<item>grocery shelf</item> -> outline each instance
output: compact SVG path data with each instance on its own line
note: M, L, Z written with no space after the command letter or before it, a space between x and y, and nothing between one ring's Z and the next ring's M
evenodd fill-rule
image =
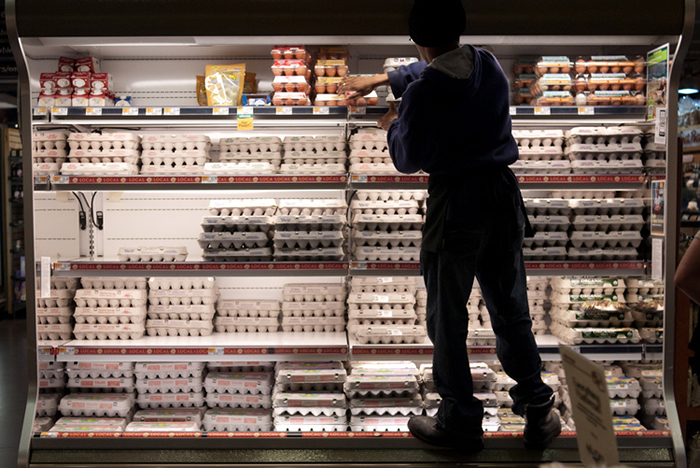
M427 337L422 343L408 344L361 344L353 335L348 339L351 359L359 361L368 360L422 360L431 361L433 353L433 345Z
M350 276L371 276L392 275L399 274L409 276L421 276L420 266L420 262L416 261L412 262L370 262L350 261Z
M517 175L521 190L633 190L637 190L646 188L647 180L647 176L643 174L607 174L587 175L566 174L562 175Z
M622 117L634 117L644 120L647 110L645 106L545 106L539 107L523 105L524 106L510 106L510 115L515 118L522 117L546 117L550 116L563 117L571 117L575 116L588 117L609 117L613 116Z
M50 362L55 360L55 356L57 348L62 345L68 342L67 340L39 340L37 350L40 361L45 362Z
M81 362L115 360L134 362L141 361L253 361L320 360L347 360L348 347L345 333L280 332L276 333L213 333L209 336L187 337L157 337L149 336L136 340L74 340L56 347L56 360L63 362Z
M350 188L355 189L369 190L376 189L427 189L429 176L427 174L419 175L406 175L405 174L349 174Z
M644 355L644 349L645 345L641 343L635 344L596 344L568 345L570 348L594 361L617 360L641 360ZM535 337L541 357L543 361L558 361L562 359L559 353L560 340L552 335L536 335Z
M640 260L598 261L580 261L526 261L525 264L528 274L535 276L565 276L569 275L584 276L611 276L626 277L643 276L646 270L644 261Z
M663 344L645 344L644 359L647 360L659 360L659 361L663 359Z

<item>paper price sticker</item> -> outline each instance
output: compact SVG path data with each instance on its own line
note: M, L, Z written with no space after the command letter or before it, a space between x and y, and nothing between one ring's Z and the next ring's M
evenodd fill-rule
M122 115L134 116L139 114L139 108L125 107L123 108L122 109Z
M63 116L67 115L68 111L68 109L64 107L55 107L51 109L51 114L54 115L59 116Z
M86 107L85 115L100 116L102 115L102 108L94 108L88 107L87 109Z
M512 115L516 115L517 113L517 108L514 106L510 106L509 109L509 114Z
M276 110L276 115L291 115L293 114L293 110L292 107L276 107L275 112Z
M171 108L167 107L163 109L164 115L176 115L174 116L180 115L180 108Z
M353 106L349 107L349 114L352 115L365 115L366 113L366 107L358 107Z
M378 279L377 277L377 282L381 284L386 283L391 283L393 282L393 278L389 277L379 277Z
M578 107L578 115L595 115L595 111L593 107Z
M224 353L224 349L220 347L216 347L218 348L209 348L208 351L208 355L223 355Z
M393 311L389 310L387 311L381 310L383 311L378 311L377 315L380 317L393 317Z
M48 108L44 107L33 108L33 115L42 116L46 115L47 113L47 109Z
M401 335L403 334L401 330L395 329L387 329L387 334L390 335Z
M313 110L313 115L328 115L329 113L329 107L314 107Z
M389 301L389 296L378 295L374 295L373 298L373 302L386 303L390 302Z
M535 107L534 110L534 114L537 115L551 115L551 109L548 107Z
M163 109L161 108L146 108L146 115L153 115L158 116L162 115L163 111Z
M212 110L212 114L215 115L229 115L229 108L227 107L213 107Z
M201 180L202 183L218 183L218 176L203 176Z

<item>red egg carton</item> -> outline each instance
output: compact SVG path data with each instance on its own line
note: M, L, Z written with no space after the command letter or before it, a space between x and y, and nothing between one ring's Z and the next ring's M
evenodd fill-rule
M274 106L293 106L310 105L311 103L310 99L305 93L299 92L280 92L273 95L272 102Z
M38 105L44 107L52 107L56 105L56 95L54 89L42 89L39 94L38 99Z
M343 79L340 77L330 77L325 76L321 77L318 77L316 82L314 86L315 90L318 94L335 94L337 90L339 84Z
M98 58L92 57L84 57L76 60L75 63L75 71L81 72L100 73L100 63Z
M306 77L307 81L311 78L311 71L307 65L303 60L275 60L271 68L274 76L301 76Z
M98 90L92 89L89 95L89 106L94 107L104 107L113 106L113 98L110 92L102 89Z
M72 84L71 80L72 72L57 72L53 74L53 79L55 83L57 88L71 88Z
M42 90L47 89L52 89L56 87L56 83L54 77L55 73L41 73L40 76L40 85L42 89Z
M271 53L273 59L278 60L286 59L287 60L294 59L308 61L309 55L304 46L295 45L291 46L285 45L283 46L273 46Z
M75 69L75 59L70 58L66 57L61 57L59 58L58 67L58 71L72 73Z
M345 47L323 46L325 47L320 47L319 51L317 54L317 60L349 60L349 56L348 49Z
M311 87L304 76L275 76L275 77L272 83L273 90L276 92L302 92L308 94L310 93Z
M87 107L89 104L89 100L90 88L74 88L73 93L71 97L71 106L76 107Z
M91 88L91 72L74 72L71 76L71 83L74 88Z
M92 73L91 78L92 88L97 90L98 89L113 89L113 82L112 75L108 73Z
M645 60L640 55L633 60L629 60L626 56L593 56L588 58L578 57L574 64L574 70L576 74L591 73L624 73L630 75L634 73L641 74L645 68Z
M335 77L335 76L344 77L348 72L348 67L345 62L345 60L318 60L314 66L314 72L317 77L324 77L322 76Z

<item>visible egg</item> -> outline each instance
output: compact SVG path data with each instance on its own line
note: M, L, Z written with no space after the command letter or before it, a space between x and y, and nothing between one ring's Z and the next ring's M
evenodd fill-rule
M294 92L296 87L295 83L291 83L291 82L285 84L285 90L288 92Z
M633 88L633 84L631 83L626 83L622 84L622 90L628 90L628 91L632 89Z
M575 70L577 74L580 74L585 73L586 69L586 61L582 58L580 58L576 60L575 65Z
M295 70L297 75L302 76L303 76L307 73L307 69L306 65L302 64L300 65L298 65Z
M575 101L576 105L581 106L582 106L586 105L587 99L585 94L581 92L582 93L577 93L575 97Z
M282 56L281 51L277 49L273 49L272 52L272 58L276 60L278 60L282 58Z
M583 91L586 87L586 80L584 76L580 75L575 78L574 85L574 87L576 91Z
M640 76L636 78L635 83L635 90L640 91L644 89L646 82L645 84L645 79L642 77Z
M609 90L610 88L610 84L608 83L601 83L598 89L603 90Z
M620 83L614 83L610 84L610 89L616 91L621 89L622 88L622 84Z
M645 67L645 63L643 58L640 57L635 60L634 69L635 73L641 73L643 72Z
M337 101L333 100L330 100L325 102L325 105L329 106L333 106L337 105Z
M564 67L560 67L560 73L567 73L567 74L571 71L571 67L569 66L562 66Z
M513 71L515 75L518 75L523 73L521 65L520 66L519 62L516 62L513 67Z
M621 69L621 66L618 64L610 67L611 74L612 73L620 73Z
M309 103L308 99L305 97L301 97L303 98L299 98L297 102L297 105L308 105Z
M337 67L337 74L342 77L348 74L348 67L345 65L341 65Z
M325 84L321 83L316 83L314 87L315 91L319 94L323 94L326 92L326 88Z
M326 76L332 77L336 76L337 72L336 68L332 66L330 67L329 67L325 70Z
M295 74L295 71L294 67L284 67L284 69L283 70L285 75L290 76L291 76Z
M622 72L626 73L627 74L631 73L633 71L634 67L633 65L626 65L622 67Z
M356 99L356 105L359 106L365 106L367 105L367 101L364 97L360 97Z
M596 73L598 70L598 66L592 62L588 64L588 69L589 73Z
M610 71L610 67L607 65L601 65L599 68L600 73L608 73Z
M331 94L335 94L337 90L338 86L337 83L328 83L326 86L327 92Z
M305 82L299 82L301 83L297 83L296 87L299 92L307 92L308 86L309 85Z
M298 59L302 60L304 59L306 55L306 51L303 49L297 49L295 52L295 58Z
M293 106L295 103L294 99L293 99L290 98L285 100L285 105L288 106Z
M587 85L588 92L589 91L594 91L596 90L598 85L596 83L592 83L589 81Z
M343 106L347 105L346 104L346 100L345 99L341 99L337 101L338 105Z
M274 98L273 96L273 105L276 106L282 106L284 101L280 98L275 96Z
M514 100L516 104L520 104L524 102L524 97L519 93L518 93L514 95Z
M638 105L645 105L646 103L646 99L644 95L642 94L640 94L635 97L637 106Z
M548 69L546 65L540 64L538 64L537 67L537 73L538 75L542 75L546 73Z
M523 68L523 72L527 74L532 74L534 71L534 65L524 65Z
M559 73L559 67L549 67L549 73L553 73L554 74Z
M316 75L316 76L320 77L325 76L325 67L317 65L314 67L314 71Z
M282 83L277 82L273 82L272 85L274 91L276 92L280 92L283 90L284 84Z
M294 55L293 51L286 49L283 51L283 55L285 59L291 59L295 56Z
M272 66L271 69L273 73L273 75L277 76L281 76L283 73L282 67L276 66Z
M371 106L375 106L378 105L378 97L368 97L367 100L367 104Z

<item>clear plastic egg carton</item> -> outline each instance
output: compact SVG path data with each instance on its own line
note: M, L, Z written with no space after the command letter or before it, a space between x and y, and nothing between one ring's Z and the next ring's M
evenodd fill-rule
M351 150L385 151L387 148L387 132L381 129L369 128L364 128L351 135L349 143Z
M72 379L81 378L129 378L133 376L134 363L128 362L70 362L66 364L66 369L68 377Z
M663 328L641 328L639 331L641 337L645 342L653 344L659 343L663 343L663 338L664 334L663 332Z
M346 415L347 401L344 393L308 393L276 392L273 397L273 411L275 415L288 415L341 416Z
M601 248L608 247L615 247L626 248L630 247L637 248L641 244L642 238L640 231L613 231L609 232L587 231L577 231L570 234L570 238L572 245L577 249L583 247L590 248L597 247Z
M102 277L84 277L79 280L83 289L108 289L127 290L134 289L145 290L147 287L147 277L122 277L118 278Z
M566 344L574 345L585 344L603 344L607 343L614 344L624 344L631 343L635 344L640 342L641 338L637 330L629 328L569 328L555 322L549 325L553 335L560 339Z
M565 260L567 255L567 248L560 246L553 246L549 247L545 246L541 247L532 247L522 249L525 261L558 261Z
M209 289L184 289L156 290L152 289L148 291L148 298L149 302L152 306L157 305L210 305L216 303L218 296L218 290L214 288Z
M215 308L213 304L201 305L152 305L148 307L148 318L154 319L191 320L212 320L215 313Z
M127 425L125 432L165 433L173 433L196 432L200 432L200 424L195 422L187 422L177 421L175 422L132 422Z
M213 324L211 320L174 320L150 319L146 321L146 333L150 336L210 336L213 330Z
M73 392L98 392L121 393L133 393L135 381L133 377L93 378L69 378L66 386Z
M604 199L576 199L568 200L572 212L576 215L597 215L642 214L645 207L644 199L616 198L606 198Z
M420 388L420 383L415 375L408 374L404 375L398 374L379 374L353 375L351 374L343 385L343 389L347 397L352 399L359 398L376 398L383 397L400 398L409 397L418 393Z
M219 316L215 318L214 325L216 331L220 333L274 333L278 331L280 323L277 317L225 317Z
M139 247L120 247L118 251L118 258L120 262L182 262L186 260L187 256L187 249L183 246L143 246Z
M131 412L134 402L134 397L130 394L108 394L72 393L61 398L58 408L63 416L70 416L77 417L84 416L106 417L115 418L113 417L127 418Z
M161 151L176 152L186 150L190 151L195 150L209 151L211 147L211 140L207 135L201 134L179 134L177 135L145 135L141 140L141 145L144 151Z
M253 174L257 175L268 174L274 174L279 172L279 165L268 162L261 162L227 162L205 163L202 172L205 175L217 175L226 176L246 174Z
M42 163L54 163L60 165L64 164L68 158L68 152L64 149L39 149L32 152L33 163L37 164Z
M608 392L610 398L638 398L642 390L639 382L637 379L630 377L606 377L606 381Z
M345 255L343 247L318 247L314 248L310 244L305 247L289 248L275 248L273 254L274 258L284 261L309 261L332 260L342 260Z
M198 408L196 409L180 409L158 410L140 410L135 413L132 418L132 422L194 422L201 425L203 414L206 408Z
M638 128L625 126L627 127L576 127L565 132L565 137L569 144L582 144L591 145L596 144L600 145L611 144L628 144L641 143L643 135L642 131Z
M381 416L404 416L421 415L423 412L423 399L419 393L403 397L355 398L349 400L350 413L353 416L363 415L368 416L376 415Z
M357 149L351 151L349 157L350 162L352 166L371 165L386 165L393 166L393 163L390 154L387 149L379 150L373 150Z
M36 308L36 314L39 324L70 324L73 313L73 309L69 307L54 307L50 308Z
M270 261L272 258L272 248L268 247L261 248L252 248L243 250L205 250L202 255L204 261L221 262L256 261Z
M280 165L279 172L282 174L342 174L346 172L345 164L344 162L340 163L337 162L333 163L322 162L308 163L309 159L305 159L303 163L285 163ZM327 159L322 161L338 161L341 159Z
M79 176L102 176L125 175L135 175L139 174L139 169L137 165L123 162L85 163L78 163L66 162L61 165L60 169L60 173L64 175Z
M633 294L647 295L649 294L654 295L663 294L664 290L664 285L663 281L658 281L647 279L629 278L627 281L627 292Z
M68 144L71 150L75 150L79 149L83 150L118 149L138 149L141 139L139 135L135 133L106 133L102 134L94 133L71 133L67 139Z
M341 284L325 283L289 283L284 285L283 292L283 298L285 302L321 302L325 301L334 302L345 302L347 295L345 286Z
M229 373L209 372L205 378L204 385L208 394L213 392L222 393L259 394L270 394L273 386L273 377L271 372L253 372Z
M632 416L638 413L641 408L639 401L635 398L614 398L610 399L610 403L611 411L613 415Z
M343 317L345 312L345 302L339 301L307 302L288 302L286 301L282 303L282 315L285 317Z
M568 327L582 327L586 328L597 327L630 327L634 321L629 311L625 312L607 312L593 311L567 310L556 307L549 311L552 319Z
M638 379L642 389L642 393L643 397L648 399L653 398L659 398L663 397L663 377L658 377L645 376Z
M213 408L271 408L272 403L270 394L247 394L225 393L207 393L206 398L206 403L208 407Z
M587 260L630 260L637 259L639 254L636 249L632 247L608 248L578 248L572 247L568 249L568 258L576 260L580 259Z
M134 385L139 393L181 393L202 392L203 386L203 378L201 374L200 376L196 377L153 378L138 379Z
M523 200L525 205L526 211L529 216L551 215L566 215L568 216L571 210L570 204L568 200L556 199L552 199L524 198Z
M59 173L61 164L57 163L33 163L32 166L32 171L33 175L38 176L50 175L54 175Z
M553 277L551 281L552 289L567 295L572 295L577 296L582 294L587 295L593 294L600 295L610 295L615 294L619 296L624 294L626 290L626 283L624 279L616 278L600 278L578 277Z
M320 417L310 416L274 416L274 430L277 432L344 432L348 430L348 425L347 416Z
M268 409L219 408L221 409L208 409L202 422L205 430L209 432L269 432L273 428L271 411Z
M350 421L350 427L352 431L357 432L405 432L409 430L407 425L410 417L406 416L382 415L352 415Z
M142 362L134 364L134 372L138 380L149 379L166 379L185 378L192 377L201 378L204 373L205 364L201 362Z
M146 305L147 291L142 289L120 290L88 289L79 289L75 291L74 301L77 307L110 307L114 308L118 307L131 308L142 307Z
M280 314L281 306L280 301L272 300L245 300L219 299L216 307L218 315L222 317L268 317L275 318Z
M63 396L57 393L40 393L37 398L37 403L35 412L36 416L41 417L53 417L57 414L58 410L59 402Z
M38 151L46 149L55 149L64 150L68 145L67 140L70 132L63 130L50 130L52 131L40 132L32 132L32 139L34 146L34 151Z
M344 136L336 135L322 136L288 136L284 138L283 145L285 153L296 152L306 152L310 153L327 152L342 152L346 150L347 145Z
M37 332L40 340L69 340L73 331L73 325L69 323L59 323L55 324L37 324Z
M357 276L350 278L351 293L416 293L416 279L413 277L367 277Z
M83 307L76 307L73 317L74 316L76 323L80 324L84 323L93 324L142 324L146 319L146 306L140 307L127 307L123 308L119 307L114 308L110 307L99 307L95 308Z
M374 250L390 250L401 247L405 248L414 247L419 248L422 243L422 233L420 230L387 232L377 231L364 231L353 229L351 234L357 249L362 249L361 255L370 254Z
M316 152L299 151L285 152L284 163L291 165L331 165L335 164L344 166L347 159L346 153L339 151L320 151Z
M138 165L140 160L140 151L133 149L89 149L85 150L81 149L73 149L68 155L68 162L73 163L89 164L106 163L124 163L132 165Z
M50 417L38 417L34 419L32 427L32 433L47 432L50 428L54 426L54 420Z
M75 289L50 289L48 297L42 297L41 292L37 290L36 294L37 302L37 306L41 308L55 308L57 307L62 308L71 306L75 295Z
M589 216L585 215L572 216L571 224L576 231L601 231L605 232L616 231L629 231L631 230L640 231L645 223L643 215L612 215L608 216L604 215Z
M136 399L138 406L143 409L170 408L199 408L204 406L204 394L201 392L182 392L178 393L139 393Z
M215 289L215 278L211 277L192 277L188 278L172 277L153 277L148 279L148 286L151 291L156 290L190 290Z
M637 327L654 328L663 327L664 304L660 301L654 301L655 305L649 306L645 303L639 303L635 305L631 312Z
M567 231L571 223L569 216L563 215L537 215L533 216L528 216L528 218L532 227L535 232L542 232L540 231L551 232L558 231L563 232Z
M283 331L286 332L344 332L346 327L345 317L294 317L288 316L282 318L281 326Z
M518 160L509 166L515 174L524 175L531 175L546 174L550 175L565 174L569 174L571 171L571 165L570 161L564 160Z
M287 250L290 249L313 249L333 247L342 247L344 240L344 235L342 231L319 231L315 232L297 231L278 231L274 233L273 240L275 249Z

